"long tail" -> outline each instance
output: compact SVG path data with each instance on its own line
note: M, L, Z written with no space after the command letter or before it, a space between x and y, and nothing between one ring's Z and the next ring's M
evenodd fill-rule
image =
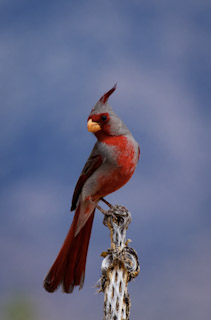
M74 286L79 285L82 289L84 280L87 254L91 232L93 222L94 214L94 210L81 230L80 230L75 237L75 233L80 212L80 205L76 210L72 224L58 255L55 261L44 280L43 287L49 292L53 292L57 289L59 285L62 285L64 292L68 293L72 293Z

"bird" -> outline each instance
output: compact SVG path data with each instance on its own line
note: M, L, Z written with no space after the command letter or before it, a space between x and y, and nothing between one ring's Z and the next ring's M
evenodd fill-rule
M109 194L114 192L126 184L133 174L140 157L140 147L127 127L113 111L111 107L108 103L108 99L112 93L117 89L115 84L111 89L102 96L91 110L87 122L88 131L94 134L97 140L76 184L72 199L71 211L75 211L74 217L71 226L57 257L44 280L43 285L48 292L54 292L61 285L64 293L72 293L75 286L79 286L79 290L83 287L85 274L86 261L92 226L96 208L98 208L98 202Z

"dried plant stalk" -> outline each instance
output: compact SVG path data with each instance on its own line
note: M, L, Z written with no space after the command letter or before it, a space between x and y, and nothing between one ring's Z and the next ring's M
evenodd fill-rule
M126 241L126 233L128 226L131 221L131 214L125 207L117 205L109 209L105 216L104 223L110 230L111 244L111 248L101 254L104 258L101 268L102 274L100 281L100 291L104 292L104 320L129 320L131 302L127 288L128 282L139 274L140 269L137 255L134 249L129 247L128 244L130 241Z

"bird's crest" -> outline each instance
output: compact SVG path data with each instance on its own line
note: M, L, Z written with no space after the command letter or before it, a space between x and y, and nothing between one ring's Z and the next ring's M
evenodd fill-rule
M100 98L99 101L104 104L105 103L106 103L111 94L116 90L117 84L115 84L112 89L111 89Z
M112 112L112 108L109 106L107 102L109 97L116 89L117 85L115 84L112 88L101 97L96 104L92 109L90 115L97 114L107 111L108 113L108 111Z

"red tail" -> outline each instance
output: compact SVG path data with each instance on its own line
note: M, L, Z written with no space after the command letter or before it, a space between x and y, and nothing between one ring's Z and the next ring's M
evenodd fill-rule
M76 210L74 218L72 224L68 233L61 249L55 261L47 275L44 281L44 288L49 292L54 292L60 284L62 285L64 292L69 293L73 292L74 286L78 285L82 288L84 280L85 272L85 268L88 248L91 232L94 215L94 210L93 212L82 229L79 232L75 237L75 235L80 209L80 205Z

